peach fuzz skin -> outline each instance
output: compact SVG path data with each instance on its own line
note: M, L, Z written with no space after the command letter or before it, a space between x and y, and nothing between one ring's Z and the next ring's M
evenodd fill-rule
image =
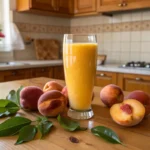
M110 114L112 118L114 121L115 122L120 125L125 126L132 126L136 125L141 122L144 117L145 113L145 107L138 101L133 99L129 99L122 102L123 103L114 104L110 109Z
M106 86L100 91L100 98L103 103L108 107L110 107L114 104L122 102L124 98L124 96L123 92L119 86L112 84L110 84Z
M134 91L130 93L129 94L126 98L129 99L135 99L142 103L144 106L146 110L145 117L149 115L150 113L150 96L146 93L142 91L138 90L137 90L135 91Z
M37 110L37 106L39 97L43 94L43 92L39 87L33 86L29 86L24 88L23 88L20 93L20 104L23 109L30 110Z
M63 88L64 87L55 81L50 81L46 83L43 88L43 92L52 91L50 90L55 90L62 91Z
M38 109L39 111L43 116L54 117L61 113L65 110L66 106L66 97L60 92L56 90L52 90L50 91L49 91L45 93L39 98L38 105Z

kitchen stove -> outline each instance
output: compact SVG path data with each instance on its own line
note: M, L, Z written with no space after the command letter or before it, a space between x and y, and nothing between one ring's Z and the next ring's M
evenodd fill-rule
M127 63L120 66L122 68L133 68L146 69L150 69L150 62L138 61L137 62L131 61L132 62L127 62Z

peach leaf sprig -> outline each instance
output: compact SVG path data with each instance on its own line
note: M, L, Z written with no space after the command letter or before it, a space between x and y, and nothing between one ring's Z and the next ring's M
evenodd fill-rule
M119 138L117 134L111 129L103 126L97 126L93 128L92 127L91 131L94 135L100 137L109 142L115 144L122 144L122 143Z
M30 141L34 139L38 131L39 133L40 131L42 137L48 134L50 131L53 125L53 123L52 122L47 119L49 118L43 117L38 117L37 120L33 121L29 119L24 117L16 116L17 117L13 117L9 119L8 119L0 124L0 137L10 136L14 135L18 135L18 138L15 144L16 145L22 144L22 143Z
M74 131L84 131L88 129L85 127L80 127L80 126L79 122L72 120L66 117L64 117L60 115L58 115L57 119L59 123L61 126L62 127L66 130L73 132Z

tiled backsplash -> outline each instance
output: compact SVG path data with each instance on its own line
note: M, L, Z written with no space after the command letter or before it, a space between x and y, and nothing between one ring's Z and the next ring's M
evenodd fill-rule
M63 35L65 33L69 33L70 27L70 19L66 18L62 18L45 16L36 15L32 14L20 13L14 12L13 15L13 19L20 31L23 38L29 37L35 39L39 39L43 38L47 39L48 38L52 39L56 39L62 43ZM12 52L8 53L10 52L4 53L6 52L0 52L0 60L6 60L4 61L11 60L32 60L36 59L34 48L34 44L33 43L29 45L26 45L26 49L24 50L16 50Z
M116 14L113 17L99 16L88 17L76 18L71 19L71 33L92 33L97 34L97 39L99 46L98 53L101 54L107 54L107 62L116 63L124 63L128 61L150 61L149 56L150 58L150 11L144 11L128 13Z
M140 11L138 12L126 13L113 15L113 17L101 16L100 14L99 16L81 17L69 19L67 18L63 18L44 16L35 15L31 14L27 14L14 12L14 21L17 25L23 37L30 37L34 39L37 38L51 38L58 39L62 44L63 34L66 33L78 33L82 34L87 33L91 34L92 33L97 34L97 39L99 46L98 50L99 54L107 54L107 62L116 63L124 63L128 61L149 61L150 53L150 11ZM14 51L13 54L11 52L9 55L12 59L21 60L32 59L36 59L34 49L34 45L33 44L29 45L26 45L26 50L21 51Z

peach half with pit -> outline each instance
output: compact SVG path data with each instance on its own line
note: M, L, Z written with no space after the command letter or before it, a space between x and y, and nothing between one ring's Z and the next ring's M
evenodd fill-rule
M102 89L100 92L100 98L103 103L108 107L110 107L114 104L122 102L124 98L124 96L123 92L119 86L112 84L110 84L108 85L103 88Z
M138 101L133 99L129 99L122 102L123 103L114 104L110 109L110 114L113 120L118 124L124 126L132 126L136 125L141 122L144 117L145 113L145 107Z
M50 90L55 90L62 91L63 87L63 86L55 81L50 81L46 83L43 88L43 92L52 91Z
M66 110L66 97L59 91L55 90L51 90L51 91L46 92L39 98L38 105L38 109L40 113L44 116L50 117L54 117L61 113L63 113L64 110Z

